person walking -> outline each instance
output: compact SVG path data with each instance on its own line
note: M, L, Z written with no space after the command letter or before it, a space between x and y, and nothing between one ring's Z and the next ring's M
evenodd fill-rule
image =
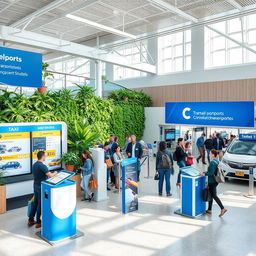
M223 156L223 148L225 147L223 139L221 137L220 133L217 133L216 136L217 137L213 139L213 148L218 152L219 156L219 160L221 161Z
M205 135L206 137L205 133L202 133L202 134L197 140L196 144L198 148L199 154L200 154L197 159L197 163L199 163L199 161L202 157L202 163L205 164L206 164L205 159L205 148L204 144L205 140Z
M93 198L94 195L89 188L89 184L93 169L94 163L94 162L91 155L90 156L90 152L86 150L85 150L81 153L80 157L83 164L82 163L82 167L80 167L80 169L82 173L82 186L84 190L84 199L82 200L87 200L90 202Z
M167 145L165 141L161 141L159 144L159 148L156 157L156 171L159 175L159 179L158 188L159 196L162 196L163 186L164 181L165 179L166 189L166 193L167 197L168 197L172 196L171 192L171 188L170 179L173 166L173 158L172 153L168 150L167 149Z
M48 170L47 166L43 164L46 158L45 152L40 150L37 154L37 158L38 160L33 164L32 168L32 172L34 179L34 186L33 184L34 192L34 206L30 214L28 222L28 226L31 226L36 225L36 229L41 227L41 182L46 180L49 176L49 178L53 177L57 173L52 173ZM36 214L36 221L34 221L34 218Z
M137 174L138 180L139 182L141 168L140 163L141 157L142 159L143 152L141 144L138 141L137 143L136 136L134 135L131 136L131 141L128 145L126 151L128 158L135 157L137 158Z
M175 156L177 161L177 165L181 168L186 166L186 161L187 153L185 151L184 142L183 138L179 138L178 140L178 144L175 151ZM179 172L178 174L176 186L180 187L181 186L180 181L181 183L181 171L179 168Z
M213 199L214 199L216 203L217 203L221 210L219 217L223 216L227 211L226 207L225 209L221 201L217 195L217 188L218 184L215 179L215 177L219 163L218 156L218 152L214 149L212 149L210 153L210 157L211 161L207 171L206 173L202 173L202 175L204 175L208 176L208 180L209 192L211 196L211 201L209 201L208 206L208 210L205 212L210 215L212 214L212 209Z
M210 153L213 148L214 148L213 145L213 138L211 134L208 139L206 139L204 143L205 149L207 153L208 164L209 163L210 165Z
M114 165L113 166L113 170L115 177L115 188L118 189L119 189L119 180L120 166L123 159L121 152L121 149L119 145L115 150L113 157L114 162L113 160Z

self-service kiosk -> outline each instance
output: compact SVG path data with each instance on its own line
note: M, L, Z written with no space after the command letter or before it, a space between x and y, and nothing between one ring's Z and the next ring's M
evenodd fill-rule
M175 212L175 213L186 216L191 217L196 217L200 215L205 213L206 209L206 203L203 199L203 190L205 187L206 181L206 177L204 176L200 176L200 172L194 168L190 166L188 167L181 168L181 208L176 211Z
M67 238L77 237L76 222L76 182L68 179L74 175L75 173L64 171L62 171L52 178L51 178L46 181L42 182L41 186L42 198L42 227L40 236L45 240L51 244L58 242Z

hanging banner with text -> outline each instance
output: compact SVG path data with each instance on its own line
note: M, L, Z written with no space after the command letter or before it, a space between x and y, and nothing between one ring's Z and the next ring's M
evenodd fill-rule
M24 87L34 87L38 88L42 87L42 54L13 49L10 48L0 47L0 84Z
M165 123L176 124L201 125L217 126L232 127L254 127L255 121L255 111L254 102L250 101L246 101L242 102L175 102L177 103L170 102L166 103L165 108Z

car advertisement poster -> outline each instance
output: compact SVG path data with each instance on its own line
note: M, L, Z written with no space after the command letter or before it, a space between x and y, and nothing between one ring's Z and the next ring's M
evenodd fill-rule
M31 154L30 141L30 132L14 132L6 133L0 133L0 171L4 173L4 176L13 176L25 174L29 174L31 171L31 162L30 158Z
M62 152L62 124L50 123L28 123L20 124L0 124L0 172L4 173L4 177L10 177L31 174L32 170L32 165L37 159L37 152L43 149L46 153L46 160L45 164L48 166L49 170L61 169L61 162L60 160Z
M127 158L129 159L124 159L122 162L122 213L125 214L134 211L138 210L138 185L137 170L138 165L137 158Z
M49 171L59 169L61 168L61 130L48 130L50 131L44 130L46 131L38 131L32 132L32 147L33 163L37 161L37 152L41 150L46 152L46 160L44 164L48 166Z

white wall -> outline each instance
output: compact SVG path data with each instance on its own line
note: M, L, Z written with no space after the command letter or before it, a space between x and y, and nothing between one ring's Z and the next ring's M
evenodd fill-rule
M145 127L143 139L146 143L151 143L152 145L154 141L159 141L160 137L159 139L160 135L159 124L164 124L165 122L165 107L146 107L145 110L145 116L146 118L145 123Z

